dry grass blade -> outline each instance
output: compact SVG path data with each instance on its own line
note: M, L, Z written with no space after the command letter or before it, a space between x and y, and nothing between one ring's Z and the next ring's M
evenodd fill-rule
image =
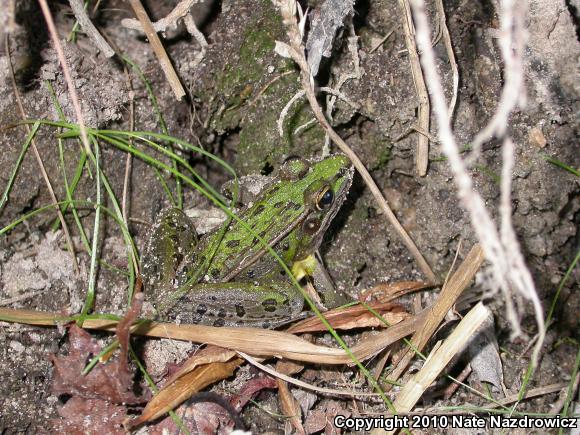
M411 342L419 351L423 349L429 339L433 334L449 310L463 291L470 283L483 262L484 258L483 251L479 245L475 245L468 254L464 261L450 278L442 290L435 304L427 310L427 314L423 319L420 326L412 337ZM403 373L414 354L411 350L407 348L404 355L400 358L396 366L390 375L391 380L396 380Z
M422 369L408 381L398 395L393 404L397 412L405 413L411 410L426 390L446 366L454 355L463 349L469 340L474 334L478 328L489 315L489 310L479 302L475 307L472 308L442 345L432 352ZM370 432L373 435L385 434L394 432L387 432L381 429L377 429Z
M429 132L430 118L430 105L427 90L423 76L415 42L415 33L413 21L408 0L399 0L399 4L403 15L402 19L406 45L414 83L419 101L417 119L418 128L425 132ZM429 145L429 140L426 135L420 134L417 137L417 147L415 159L417 174L420 176L425 176L427 172Z
M33 137L30 142L42 175L46 185L53 204L55 204L55 209L62 228L73 263L74 268L76 273L79 273L79 267L73 243L68 226L58 205L58 201L51 182ZM16 82L12 63L12 59L10 55L9 38L8 34L6 34L5 41L5 47L7 56L9 61L10 75L13 89L19 110L22 119L25 120L27 117ZM25 124L28 133L30 136L31 130L29 125Z
M200 391L207 386L232 375L234 371L244 360L240 358L236 358L228 362L223 363L217 362L200 366L174 382L171 387L160 391L147 405L140 416L127 424L127 428L133 428L142 424L155 420L191 397L195 392Z
M334 329L347 330L356 328L383 327L387 326L382 320L374 315L367 307L360 305L356 305L345 309L336 309L323 313L326 319ZM381 315L388 325L393 325L411 317L411 315L405 311L402 305L390 303L375 303L369 304L369 307ZM314 316L297 323L288 328L286 332L295 333L326 331L327 329L318 316Z
M326 364L352 364L352 359L344 350L316 345L284 332L249 328L219 328L207 326L152 322L139 325L131 332L136 335L145 335L151 337L170 338L201 343L206 343L238 350L260 356L274 356L299 361ZM386 347L402 338L415 332L420 322L419 317L425 314L421 312L418 316L408 319L362 341L350 349L359 361L371 357ZM35 325L53 326L63 322L64 316L57 313L0 308L0 320ZM88 319L83 322L83 328L107 331L115 331L116 320Z

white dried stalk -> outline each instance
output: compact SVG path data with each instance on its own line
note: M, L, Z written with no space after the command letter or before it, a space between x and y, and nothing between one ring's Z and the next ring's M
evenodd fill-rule
M456 183L460 200L469 213L474 228L484 250L487 259L490 263L495 285L502 291L507 307L507 314L516 335L520 332L519 323L511 298L511 286L519 294L532 301L541 338L543 338L544 328L541 305L530 274L523 260L511 222L510 191L513 160L513 145L509 141L503 153L504 165L502 173L501 222L501 236L498 231L481 197L473 188L473 182L467 172L466 164L461 158L450 124L450 119L440 78L437 72L433 51L430 41L430 31L423 0L411 0L416 26L416 36L418 45L422 51L421 60L426 80L429 85L434 111L438 124L438 133L443 151L447 157ZM517 75L515 69L522 63L513 59L515 51L510 63L506 62L506 67L512 67L510 74ZM539 339L534 352L534 364L537 364L537 357L543 341ZM503 91L502 96L513 93L513 89ZM521 85L521 78L512 78L512 85L514 80ZM519 95L513 95L515 101L521 101ZM512 11L513 7L503 8ZM493 117L500 119L501 114ZM506 0L511 6L512 0ZM503 40L502 45L508 44Z
M517 0L500 0L500 28L498 41L504 63L504 73L505 81L497 108L492 118L488 123L475 137L472 142L472 155L467 159L468 165L472 165L479 156L482 144L494 137L502 137L506 131L511 111L518 106L524 108L526 101L523 73L523 58L527 34L525 27L525 15L526 9L523 3Z

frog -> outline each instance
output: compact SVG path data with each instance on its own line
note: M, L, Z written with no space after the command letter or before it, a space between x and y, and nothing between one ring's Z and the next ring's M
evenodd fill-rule
M238 219L231 219L226 227L220 227L200 237L191 219L179 208L170 208L160 213L152 229L143 254L141 271L146 294L152 302L159 319L214 326L222 326L274 328L303 316L304 297L287 273L291 269L297 279L313 270L301 266L313 259L331 222L344 202L353 179L353 168L349 159L340 153L320 159L310 160L299 157L288 158L273 177L237 212ZM348 301L348 296L338 291L330 284L318 290L326 308L333 308ZM265 246L267 244L281 260L276 259ZM280 260L286 265L287 270L280 264Z

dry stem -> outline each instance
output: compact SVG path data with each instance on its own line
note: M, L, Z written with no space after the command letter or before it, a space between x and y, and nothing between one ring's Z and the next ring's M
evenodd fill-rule
M79 0L69 0L69 4L76 19L85 33L93 42L98 49L108 58L114 56L115 52L98 31L89 18L84 7L83 1Z
M178 101L185 95L185 91L162 44L160 39L155 30L140 0L129 0L132 7L147 37L165 75Z
M79 267L73 242L72 240L69 229L61 210L55 193L36 144L36 142L33 137L30 142L42 175L48 190L52 202L55 206L55 210L62 227L69 251L71 255L75 271L78 275ZM10 73L14 93L21 117L24 121L27 117L15 79L9 45L9 37L6 33L5 38L6 51L9 61ZM25 128L30 136L31 129L29 125L25 123Z
M408 0L398 0L403 13L403 27L405 35L405 40L409 58L413 79L419 102L417 123L420 130L428 132L430 124L430 106L427 91L415 43L414 36L415 32L411 13ZM416 162L416 171L419 176L425 176L427 172L429 147L429 141L427 136L419 134L417 137Z

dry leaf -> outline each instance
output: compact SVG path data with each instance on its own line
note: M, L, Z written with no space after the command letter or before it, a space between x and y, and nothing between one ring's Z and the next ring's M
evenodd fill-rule
M128 423L128 427L135 427L144 423L155 420L162 415L175 408L189 398L196 392L200 391L207 386L232 375L234 370L244 361L240 358L236 358L228 362L216 362L199 366L190 372L184 375L158 393L146 406L141 416Z
M126 361L110 361L104 364L99 364L90 371L87 375L83 376L81 374L88 360L102 351L100 347L90 334L73 324L69 329L70 352L65 356L52 356L51 359L54 365L53 377L51 389L54 395L66 394L89 399L100 399L115 403L134 404L142 403L148 399L142 397L137 397L133 392L133 375L126 367Z
M356 305L345 309L336 309L325 312L324 316L334 329L346 330L355 328L378 327L385 327L386 325L370 311L365 307L361 305ZM367 304L374 310L381 314L386 321L388 325L393 325L412 316L403 310L405 309L401 305L389 303L375 303ZM291 326L286 332L297 333L323 331L328 329L316 315L297 323Z
M227 362L237 355L235 351L212 345L210 345L198 352L197 352L184 362L179 369L172 374L168 380L167 378L165 385L169 385L182 376L183 376L199 366L216 362Z
M75 435L77 434L98 433L117 435L127 434L122 425L126 417L126 407L113 404L105 400L97 399L85 399L78 396L74 396L67 401L63 406L58 409L58 413L63 418L51 420L52 433L63 433Z

